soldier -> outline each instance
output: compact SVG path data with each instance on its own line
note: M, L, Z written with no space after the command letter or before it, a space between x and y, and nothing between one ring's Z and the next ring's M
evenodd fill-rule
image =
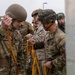
M23 74L23 71L21 71L23 67L20 69L18 65L17 60L20 60L16 58L19 56L17 55L19 51L21 54L22 50L22 37L19 31L17 30L18 28L21 24L21 22L26 20L26 15L27 17L26 12L26 10L21 6L17 4L13 4L11 5L7 8L7 9L5 13L6 15L3 17L2 22L0 29L0 75L21 75ZM15 66L17 66L16 69L15 71ZM16 70L16 74L15 73ZM14 60L16 61L13 61ZM14 64L15 63L17 64Z
M57 18L59 30L60 28L64 33L65 31L65 17L64 13L61 12L57 14Z
M46 32L43 27L41 22L38 20L38 15L40 11L41 13L42 9L37 9L33 11L32 14L32 15L34 22L32 22L35 29L34 30L34 34L32 38L36 39L36 41L42 41L46 33Z
M38 15L40 11L41 13L42 9L37 9L32 12L33 21L32 24L33 22L34 31L34 35L32 35L32 38L38 42L42 42L40 41L44 40L44 38L46 34L46 32L43 27L41 22L39 21L38 20ZM43 71L43 66L42 66L45 61L45 58L44 49L38 49L37 51L36 49L36 54L40 67L41 71Z
M32 22L34 30L34 33L36 31L39 24L37 22L37 16L40 11L42 11L42 9L37 9L33 11L31 15L33 18Z
M25 21L24 20L21 24L21 26L19 28L20 33L21 33L24 44L25 44L26 39L26 35L29 34L34 34L34 30L32 26L29 22Z
M18 30L19 30L22 36L23 44L23 54L22 54L24 57L24 59L22 58L20 58L24 60L24 62L25 63L21 63L25 66L25 69L27 65L26 64L26 54L27 56L26 51L26 42L27 40L26 36L29 35L33 35L34 34L34 30L32 26L29 22L25 21L23 21L20 26ZM21 54L20 52L19 55Z
M41 42L37 42L33 39L29 39L29 41L32 45L33 43L36 50L39 48L43 48L44 46L45 49L46 59L45 66L47 67L48 73L47 71L48 75L63 75L65 74L66 75L66 71L64 67L66 66L66 58L65 49L66 51L65 46L65 33L62 32L57 26L55 21L56 19L56 13L51 9L47 9L42 11L38 14L38 20L41 21L45 30L48 31L46 34L45 38L44 36L44 41ZM65 73L63 74L63 70Z

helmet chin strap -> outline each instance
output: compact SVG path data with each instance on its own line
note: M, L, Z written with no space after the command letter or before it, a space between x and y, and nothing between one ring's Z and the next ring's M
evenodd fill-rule
M46 30L48 30L53 24L53 23L47 27Z

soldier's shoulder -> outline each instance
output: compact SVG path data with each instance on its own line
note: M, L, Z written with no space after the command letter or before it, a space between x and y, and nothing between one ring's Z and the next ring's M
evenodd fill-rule
M21 22L22 25L26 25L31 24L29 22L25 21Z
M66 37L66 34L58 28L56 34L56 36L61 37Z
M27 21L25 21L26 26L27 25L31 25L31 23Z
M33 30L34 31L33 27L31 23L27 21L25 21L26 23L27 26L28 24L28 29Z
M22 25L27 26L32 26L30 22L26 21L24 21L23 20Z
M5 36L5 32L2 28L1 26L0 28L0 41L3 40L4 36Z
M55 40L58 45L59 46L63 46L65 44L66 40L66 34L59 29L58 30L55 36Z
M0 34L2 34L2 36L5 32L3 28L1 26L0 29Z

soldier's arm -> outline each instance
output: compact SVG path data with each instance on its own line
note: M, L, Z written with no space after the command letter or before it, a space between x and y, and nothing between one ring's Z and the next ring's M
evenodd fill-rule
M0 29L0 41L4 38L5 34L4 36L5 33L3 29L2 28L1 26Z
M45 35L46 35L46 31L42 29L37 35L37 33L31 37L35 40L37 41L35 42L40 42L44 41Z
M34 33L34 30L31 24L27 22L26 22L28 26L27 27L27 33L24 37L24 39L28 39L31 38Z
M61 70L66 64L66 54L65 49L66 51L65 44L65 38L63 38L60 42L58 46L58 47L60 51L60 56L59 56L53 60L51 62L52 65L57 69Z
M28 41L31 45L35 45L34 46L35 51L36 49L40 49L44 48L44 42L37 42L32 38L31 37Z
M14 34L15 46L18 47L18 48L19 53L22 49L23 44L22 37L19 31L17 29Z

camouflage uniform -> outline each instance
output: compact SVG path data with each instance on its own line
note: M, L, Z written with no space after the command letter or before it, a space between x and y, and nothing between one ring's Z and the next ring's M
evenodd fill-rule
M52 33L48 32L45 38L45 49L46 57L46 61L51 61L52 67L50 71L48 72L50 72L49 75L63 75L62 72L64 66L65 68L66 63L65 50L65 35L61 30L57 28L56 32Z
M34 31L32 26L29 22L25 21L24 20L21 24L21 25L18 30L19 30L22 36L23 43L23 47L22 50L23 48L22 52L23 50L22 56L24 57L20 58L23 59L22 63L25 69L27 65L28 66L27 64L29 63L26 63L26 42L27 40L26 35L29 34L34 34ZM22 53L19 53L19 57L20 55ZM20 60L20 61L21 61L22 60Z
M15 70L16 72L15 68L15 64L12 56L10 50L9 43L7 37L6 30L4 30L4 29L0 27L0 75L15 75ZM12 30L10 30L10 35L11 39L14 52L16 57L17 57L17 53L20 49L21 45L20 45L22 42L21 43L22 39L22 38L20 34L16 29L15 31L12 27ZM20 46L20 47L19 48L19 46Z
M22 24L19 28L20 33L22 34L22 38L24 39L25 35L29 34L29 33L33 34L34 32L34 30L32 26L29 22L25 21L23 22L22 23Z
M52 67L51 69L48 69L48 72L47 73L48 73L48 75L64 75L65 74L66 75L66 73L64 73L64 72L67 72L65 71L67 69L65 67L66 66L66 55L65 55L65 34L61 30L57 28L56 32L53 33L47 32L46 36L45 36L44 42L43 42L45 47L45 54L46 54L46 63L47 61L51 61ZM39 45L42 45L39 43L39 45L38 45L38 42L36 44L35 45L36 46L36 44L37 44L37 47L35 47L37 49L37 47L39 48ZM63 69L65 69L63 70ZM64 72L63 71L64 71ZM64 74L63 73L64 73Z
M37 9L33 11L31 15L33 18L33 23L32 21L34 28L34 35L32 37L36 42L40 42L43 41L46 34L46 32L43 27L41 22L39 21L38 20L38 14L43 10L41 9ZM45 57L44 48L42 49L38 49L36 50L36 54L39 64L41 71L42 74L43 72L43 66L45 62Z
M24 60L23 51L23 44L22 37L19 31L17 30L12 29L11 36L12 38L13 36L13 39L12 44L13 42L15 49L16 47L17 53L17 59L18 65L19 73L23 74L24 72L24 62L23 58Z
M43 27L42 25L37 25L39 26L35 29L34 34L32 38L35 40L37 41L35 42L39 42L43 41L46 34L46 32ZM45 62L45 53L44 49L45 48L36 50L36 55L40 66L41 72L43 70L43 66Z
M27 40L26 35L29 34L34 34L34 30L32 26L29 22L25 21L24 20L21 24L21 25L18 30L19 30L22 36L23 44L23 48L25 51L26 42Z
M2 70L3 67L6 71L7 74L2 74L2 75L9 75L8 73L10 72L11 73L12 72L12 73L15 73L13 71L10 71L10 68L12 70L12 67L14 67L14 64L13 65L11 65L13 63L13 59L10 59L11 61L10 63L9 60L7 61L7 59L12 55L10 54L10 48L9 48L9 44L8 44L9 43L7 38L6 31L4 32L4 30L3 29L5 29L6 30L8 28L10 30L10 38L11 38L12 46L13 46L14 51L18 61L19 74L22 74L24 72L24 69L22 65L22 60L23 60L23 57L22 57L22 51L24 51L22 50L23 47L22 46L23 43L22 43L22 37L20 33L17 29L19 27L22 21L25 21L27 17L27 13L26 10L20 5L19 4L13 4L11 5L6 9L5 13L6 15L3 17L3 20L2 20L2 27L0 31L4 32L3 34L1 33L1 36L0 37L3 37L0 42L3 42L1 43L1 48L3 49L1 50L1 59L3 59L3 60L5 59L7 63L4 63L6 65L5 68L4 68L4 66L1 67L1 72L0 73L2 73L2 71L5 73L4 70ZM6 56L3 55L3 52L5 52L6 51L7 53L5 53ZM5 68L7 68L8 69L8 71ZM7 50L5 50L6 48ZM0 66L2 65L0 64ZM9 74L12 75L12 74ZM20 10L18 11L18 10ZM11 18L9 19L9 18ZM7 54L8 53L8 55ZM3 56L5 56L3 57ZM11 58L13 58L11 57ZM2 30L3 30L3 31ZM7 46L8 46L8 47ZM7 57L7 58L6 58ZM22 59L21 59L22 58ZM12 62L12 63L11 62ZM15 71L15 70L14 70ZM23 70L23 71L22 70Z
M56 15L55 11L54 11L51 9L46 9L42 11L38 14L38 20L42 22L40 23L42 23L45 30L48 31L46 34L45 38L43 42L35 42L37 43L33 46L37 49L37 48L41 48L45 47L46 61L45 65L46 65L48 72L47 71L48 75L63 75L63 74L62 70L66 72L67 71L63 70L63 68L66 69L64 68L66 65L66 56L65 52L66 48L65 50L65 44L66 40L65 33L62 32L57 26L56 21L55 23L56 19ZM49 64L50 62L50 66ZM64 74L66 74L65 72Z

